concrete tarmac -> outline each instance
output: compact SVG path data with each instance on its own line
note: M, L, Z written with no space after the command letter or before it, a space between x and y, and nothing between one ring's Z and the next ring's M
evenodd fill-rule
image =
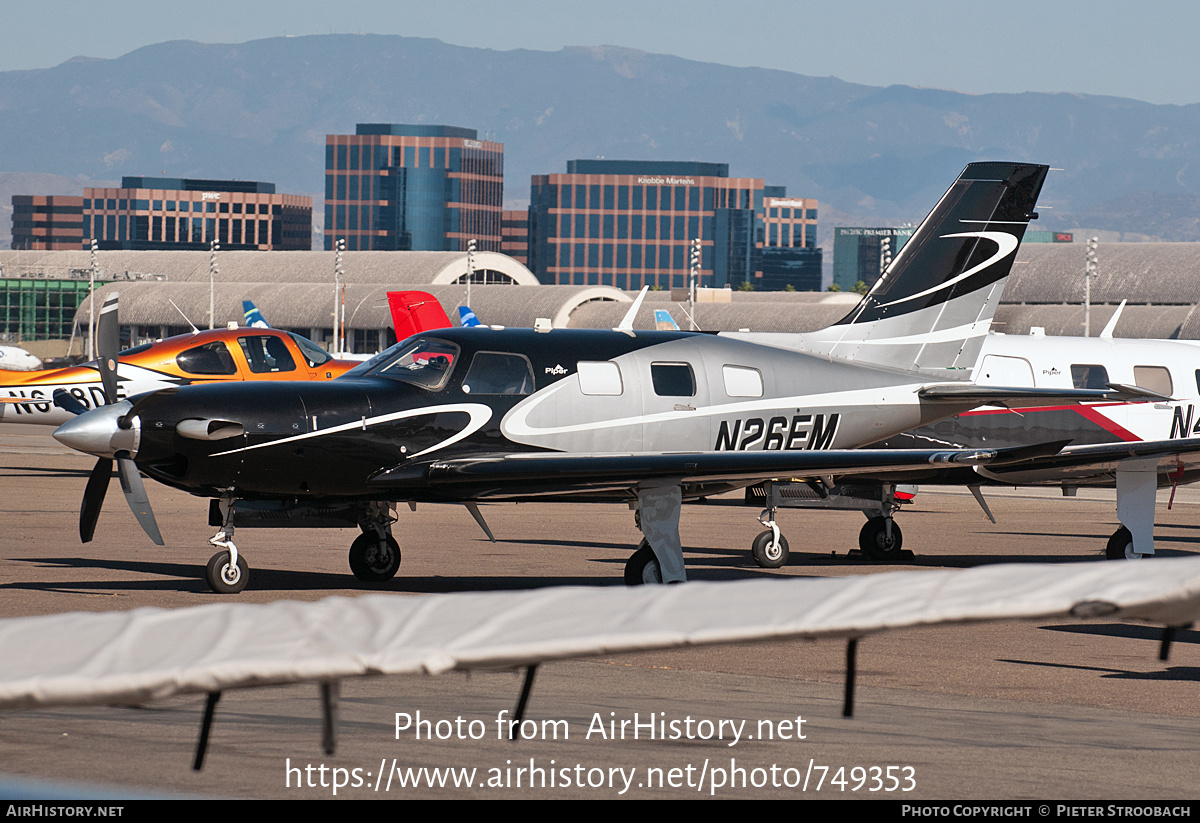
M335 797L365 798L800 797L912 800L1177 800L1197 798L1200 632L1178 632L1169 662L1157 660L1159 632L1151 627L1102 620L1094 622L1012 622L899 631L859 641L855 717L841 717L846 644L796 641L636 654L543 665L537 674L524 728L530 739L512 742L498 734L498 717L514 709L523 681L514 673L356 679L341 683L336 754L321 751L318 687L309 685L228 692L221 699L203 771L191 768L205 698L178 697L140 707L90 707L0 714L0 771L10 779L82 783L126 795L280 798ZM207 502L148 481L149 494L168 546L158 549L140 532L114 480L93 543L78 543L78 506L93 460L62 449L41 429L0 424L0 617L150 606L176 608L228 600L207 590L201 571L210 554ZM399 576L382 587L357 583L346 565L352 530L239 530L236 542L251 566L250 586L238 601L311 600L381 591L409 594L567 585L620 585L623 566L639 537L630 512L621 506L506 504L482 509L499 542L490 543L461 506L402 507L395 533L405 554ZM1101 562L1105 542L1117 525L1113 492L1087 492L1066 500L1050 491L988 492L998 525L989 524L967 491L925 488L897 518L916 561L891 567L850 559L863 518L859 513L782 511L779 521L793 548L789 566L772 572L755 567L747 549L760 528L753 508L687 506L681 529L691 579L715 580L773 576L824 576L997 563ZM1155 542L1162 557L1200 552L1200 492L1184 488L1169 511L1161 493Z

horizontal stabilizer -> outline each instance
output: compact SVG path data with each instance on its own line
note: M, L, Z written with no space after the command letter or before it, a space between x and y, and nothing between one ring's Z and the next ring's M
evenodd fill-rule
M960 404L970 402L977 404L1019 408L1044 405L1053 403L1090 402L1112 399L1112 392L1104 389L1067 389L1022 387L984 386L965 383L927 385L918 391L921 400L935 403L940 402Z

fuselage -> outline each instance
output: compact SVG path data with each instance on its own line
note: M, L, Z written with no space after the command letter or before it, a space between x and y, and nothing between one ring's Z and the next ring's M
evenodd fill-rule
M993 407L983 407L918 428L913 434L918 439L961 446L997 448L1071 438L1075 445L1161 440L1200 436L1200 417L1196 414L1200 399L1200 345L1185 341L997 335L988 335L975 379L983 385L1030 386L1045 388L1104 388L1111 384L1137 387L1162 396L1147 395L1140 399L1020 409L1020 413ZM905 438L906 447L916 445Z
M906 373L847 364L704 333L445 329L412 338L332 382L192 386L134 401L140 434L136 457L140 469L162 482L209 496L234 487L236 497L360 497L423 498L423 467L448 458L539 451L581 454L623 454L755 450L844 449L876 441L952 412L943 403L931 408L918 399L917 390L929 381ZM412 489L396 489L396 468L412 467ZM370 485L371 478L386 470L394 478L386 493Z

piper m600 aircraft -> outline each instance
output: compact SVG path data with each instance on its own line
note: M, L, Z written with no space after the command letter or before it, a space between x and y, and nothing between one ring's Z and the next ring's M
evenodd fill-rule
M255 380L326 380L339 376L358 364L331 358L329 354L305 338L282 330L240 328L199 331L133 347L119 354L113 403L141 393L196 383ZM9 374L0 384L0 421L60 425L74 415L53 402L56 392L68 393L84 410L103 405L107 402L97 362L66 368ZM116 312L115 294L105 301L104 312Z
M678 528L682 501L782 476L869 473L896 475L934 465L1006 465L1057 452L1062 443L1002 451L986 449L855 450L862 446L986 403L1023 404L1101 399L1105 390L980 387L967 380L1048 168L1018 163L969 164L906 246L827 349L810 354L728 336L658 331L444 329L412 336L332 382L192 386L150 393L84 413L55 431L59 441L100 458L84 496L80 534L91 535L115 459L124 479L142 472L164 484L212 498L213 544L222 549L208 563L206 578L216 592L240 592L248 578L248 566L232 540L234 528L264 520L301 526L356 525L363 531L350 548L350 569L363 581L389 580L400 567L400 550L391 532L394 505L405 502L475 503L490 500L612 500L632 503L645 538L626 566L626 582L678 582L686 579ZM138 519L154 524L147 504ZM143 500L126 494L136 513Z

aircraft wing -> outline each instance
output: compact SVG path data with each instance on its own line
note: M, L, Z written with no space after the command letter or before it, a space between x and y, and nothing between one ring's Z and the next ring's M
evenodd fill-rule
M551 477L556 486L570 485L585 488L629 487L654 478L682 478L683 483L728 481L745 483L785 476L802 476L926 472L932 469L990 464L1004 465L1040 454L1054 454L1065 444L1059 443L1013 449L967 449L909 450L875 449L768 451L719 451L707 452L599 454L543 452L515 453L443 460L429 464L403 465L377 474L369 483L380 488L479 486L494 487L506 497L520 490L521 485L540 486Z
M222 603L179 609L144 608L129 612L71 613L0 620L0 709L149 701L174 695L379 674L437 674L455 670L514 668L546 661L669 648L787 638L853 638L897 628L1006 619L1135 619L1172 627L1200 619L1200 557L1122 563L990 565L966 570L924 570L841 577L689 583L679 586L601 587L554 587L528 591L418 595L377 594L307 603L281 601L268 604Z
M1020 485L1028 483L1068 481L1074 479L1084 481L1089 478L1103 478L1110 481L1121 462L1135 459L1144 460L1157 459L1159 474L1178 473L1200 470L1200 438L1185 438L1154 441L1143 441L1067 446L1056 454L1040 456L1015 465L984 467L982 474L994 480Z

